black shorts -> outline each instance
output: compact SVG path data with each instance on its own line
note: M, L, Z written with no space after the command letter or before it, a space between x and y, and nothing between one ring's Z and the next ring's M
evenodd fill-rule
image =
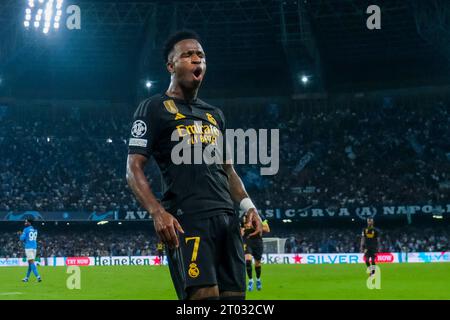
M186 234L179 234L180 242L179 249L167 249L168 263L173 283L179 299L185 301L188 297L187 289L191 287L204 287L218 285L219 292L230 291L245 293L246 272L242 239L240 233L240 225L238 217L232 215L222 214L207 218L179 221Z
M163 256L164 254L164 250L158 250L158 256Z
M252 255L255 260L261 261L263 252L263 242L262 238L258 238L260 239L245 239L244 249L245 253L245 254L249 254Z
M376 256L376 250L371 248L367 248L367 250L364 256L366 262L369 258L370 258L374 259L371 261L375 262Z

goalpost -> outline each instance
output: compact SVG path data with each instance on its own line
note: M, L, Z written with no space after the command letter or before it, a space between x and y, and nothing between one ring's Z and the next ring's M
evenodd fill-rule
M263 238L264 253L272 253L281 254L285 253L285 245L287 238Z

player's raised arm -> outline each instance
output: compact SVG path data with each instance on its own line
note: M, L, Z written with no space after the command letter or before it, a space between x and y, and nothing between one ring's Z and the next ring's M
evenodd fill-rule
M145 175L144 170L146 164L148 160L146 157L140 154L128 154L126 176L128 184L140 203L152 216L154 223L155 230L162 241L168 244L171 248L179 246L178 236L176 234L176 230L184 234L184 232L181 226L175 218L163 208L154 195L152 191L149 183Z
M246 218L247 225L251 225L254 227L255 231L248 236L253 236L258 234L262 236L263 229L262 222L256 208L250 199L240 178L236 172L231 162L226 162L223 166L226 173L227 173L231 196L234 201L240 204L240 208L246 212Z

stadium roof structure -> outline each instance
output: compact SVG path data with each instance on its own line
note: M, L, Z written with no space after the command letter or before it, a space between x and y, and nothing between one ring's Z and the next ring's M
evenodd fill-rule
M156 83L156 91L167 78L161 52L162 45L169 34L176 30L186 28L196 30L201 36L208 58L208 89L215 87L245 88L252 93L257 82L262 92L290 93L306 90L330 90L346 86L394 83L428 84L434 81L448 81L448 68L450 56L450 3L445 0L414 1L386 0L376 1L381 9L381 30L368 30L366 26L367 8L372 2L364 0L255 0L140 1L98 0L75 2L81 8L81 30L68 30L64 27L47 34L22 26L27 0L2 0L0 4L0 73L11 84L10 91L14 94L27 92L51 92L55 95L74 96L81 90L87 95L106 97L106 93L118 97L134 95L144 79L148 78ZM313 80L306 89L299 79L306 74Z

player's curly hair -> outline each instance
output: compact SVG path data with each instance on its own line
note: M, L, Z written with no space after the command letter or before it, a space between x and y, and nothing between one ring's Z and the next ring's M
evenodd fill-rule
M169 36L164 45L163 53L163 57L165 62L168 62L168 58L175 45L179 42L183 40L190 39L194 39L200 42L200 38L198 34L194 31L190 30L181 30Z

